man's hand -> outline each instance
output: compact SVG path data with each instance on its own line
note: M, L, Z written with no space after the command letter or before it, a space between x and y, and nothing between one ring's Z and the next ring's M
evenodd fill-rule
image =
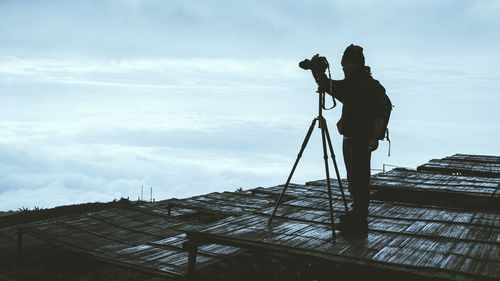
M328 66L328 63L325 57L320 57L319 54L317 54L313 56L310 61L313 68L310 69L318 74L325 73L326 70Z
M325 92L331 95L330 86L330 80L326 75L324 72L317 75L318 80L316 81L318 85L318 92L321 93L325 93Z
M378 139L370 139L369 143L368 144L368 148L370 152L375 151L378 147L379 143L378 145Z

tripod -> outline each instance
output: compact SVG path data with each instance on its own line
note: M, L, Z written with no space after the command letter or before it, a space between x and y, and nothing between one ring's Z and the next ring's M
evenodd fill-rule
M325 99L325 92L321 92L318 88L319 100L319 105L318 116L314 118L308 130L296 160L286 182L286 183L275 205L272 213L268 221L268 225L271 224L273 218L290 182L295 170L312 134L316 122L318 122L318 126L321 130L324 164L325 167L329 205L332 234L332 238L335 240L336 236L332 202L332 193L331 189L329 168L328 161L327 142L333 162L339 187L346 212L348 211L347 203L343 189L338 168L336 161L332 143L325 118L323 116L323 109L326 109L324 105ZM334 105L332 108L336 105L334 100Z

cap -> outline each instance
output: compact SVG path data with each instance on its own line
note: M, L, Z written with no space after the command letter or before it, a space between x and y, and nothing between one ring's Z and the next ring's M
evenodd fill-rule
M365 59L363 53L363 48L359 46L351 44L345 49L341 62L342 66L347 61L354 64L365 65Z

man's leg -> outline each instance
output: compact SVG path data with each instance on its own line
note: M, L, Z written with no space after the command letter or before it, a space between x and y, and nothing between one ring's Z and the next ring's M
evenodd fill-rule
M351 187L350 189L351 181L350 175L351 173L351 166L352 146L348 138L344 137L343 140L343 156L346 169L346 171L348 182L348 191L351 192Z
M367 230L367 220L369 199L370 173L370 163L371 153L368 149L368 141L361 139L353 139L352 138L344 140L343 147L344 158L348 175L349 184L351 196L353 202L352 207L352 211L348 214L340 216L341 222L339 228L343 233L350 234L364 234Z
M371 153L368 149L368 140L362 139L353 139L352 144L350 165L351 167L351 194L353 201L353 212L355 215L366 219L368 213L368 209L370 194L370 173L371 175L370 167Z

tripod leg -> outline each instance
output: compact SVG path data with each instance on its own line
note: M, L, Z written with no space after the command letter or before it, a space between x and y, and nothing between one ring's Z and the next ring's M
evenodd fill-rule
M323 119L323 125L326 135L330 151L331 157L332 158L336 174L339 187L342 197L346 213L348 212L348 208L346 198L344 192L343 186L342 184L340 175L335 156L332 143L328 129L327 124L325 119Z
M321 125L322 143L324 155L324 161L326 176L328 191L329 208L330 212L330 216L332 231L332 237L335 241L336 234L335 233L335 225L333 213L332 198L332 193L331 188L329 171L328 162L328 155L326 145L326 132L323 125L325 124L323 119L322 117L319 121Z
M288 187L292 177L301 157L303 152L305 149L309 140L317 120L319 119L315 118L312 122L308 130L300 150L298 154L295 162L291 171L284 187L276 203L272 213L268 221L268 225L269 224L271 223L274 216L285 192Z

